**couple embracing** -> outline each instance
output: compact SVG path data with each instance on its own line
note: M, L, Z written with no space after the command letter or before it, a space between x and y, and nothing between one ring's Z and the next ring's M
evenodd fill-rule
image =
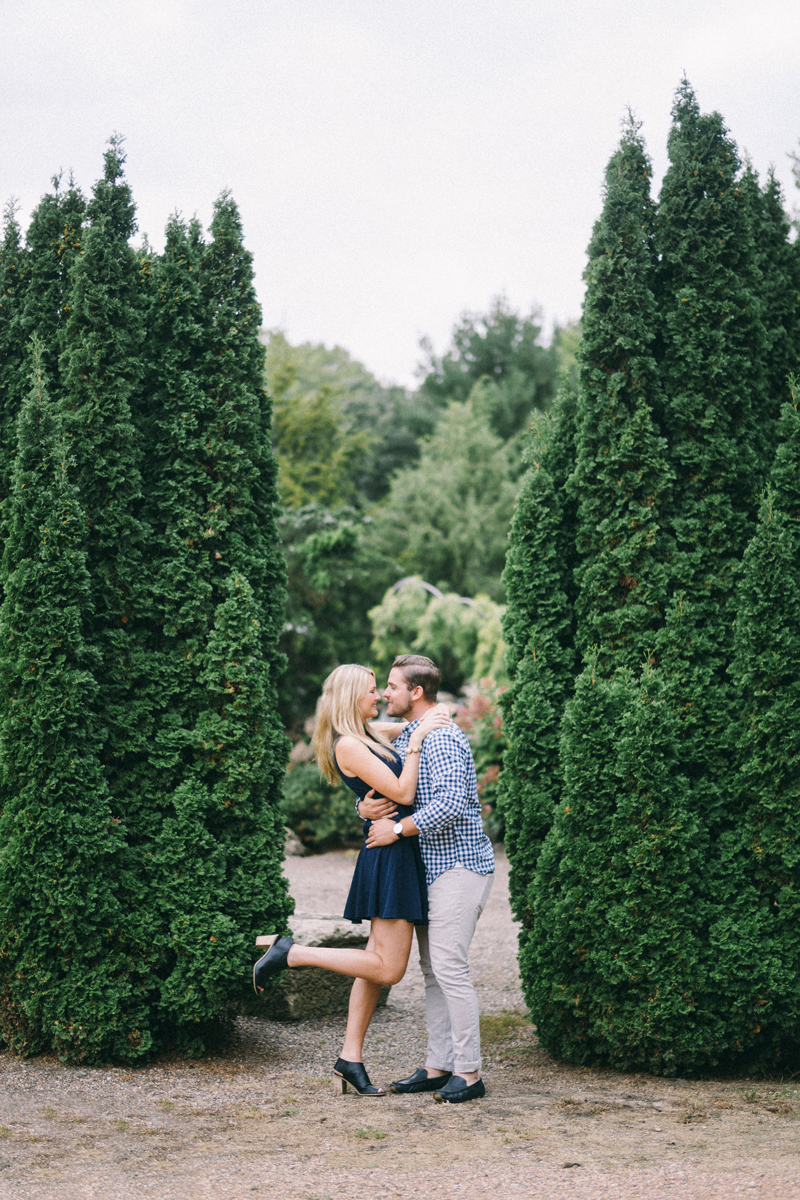
M339 1093L351 1086L360 1096L384 1096L386 1091L370 1083L362 1058L363 1041L383 985L397 983L405 973L416 928L420 965L424 976L428 1043L425 1064L389 1087L395 1093L433 1092L435 1101L459 1103L483 1096L478 1005L469 973L468 950L478 919L488 899L494 876L494 851L483 830L474 765L468 741L437 700L441 672L430 659L413 654L396 657L384 693L390 716L407 722L376 723L379 696L373 671L357 665L340 665L325 681L313 743L317 762L330 783L340 776L356 795L356 808L363 819L366 842L359 855L344 915L355 923L371 920L370 936L365 950L300 947L289 936L274 937L266 954L255 964L253 975L256 991L286 967L315 966L354 976L344 1046L333 1071Z

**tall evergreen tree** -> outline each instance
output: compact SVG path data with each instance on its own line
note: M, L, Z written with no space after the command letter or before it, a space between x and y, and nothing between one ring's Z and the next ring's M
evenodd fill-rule
M654 230L655 208L650 196L651 166L636 124L630 115L620 145L607 166L603 210L590 242L579 354L580 376L576 470L568 485L577 502L578 587L576 645L583 654L593 645L601 647L600 669L608 672L621 665L639 670L644 654L653 646L655 631L661 622L666 579L665 552L659 541L660 511L668 478L664 440L658 437L652 418L653 405L660 407L660 383L654 352L656 306L653 290L655 273Z
M68 1062L137 1057L149 1049L148 1017L141 998L142 970L125 943L126 914L119 902L117 882L123 857L124 830L114 813L100 761L103 735L97 711L98 691L93 675L97 657L84 632L91 623L91 586L86 559L86 521L69 469L69 450L58 411L48 400L39 344L34 351L33 385L19 418L19 445L9 506L9 534L3 561L5 598L0 615L0 682L3 704L0 744L3 772L0 830L0 1030L8 1045L21 1054L54 1049Z
M86 199L71 177L63 188L61 175L52 179L53 191L44 195L34 211L26 235L26 246L29 263L29 282L20 321L27 336L37 333L42 343L42 360L50 382L50 391L54 401L60 397L59 357L64 348L64 330L69 316L70 294L73 273L81 251L82 227L86 211Z
M159 698L145 790L140 808L131 817L148 885L138 902L162 980L160 1004L163 1017L192 1046L202 1041L202 1021L213 1020L245 981L254 933L284 923L290 907L281 871L282 831L277 802L286 752L275 712L283 597L283 570L277 541L275 471L269 440L269 406L261 385L262 349L257 337L260 316L237 211L227 194L216 205L210 246L205 244L198 223L169 222L164 256L152 263L148 341L152 360L138 415L144 438L145 508L153 602L149 660Z
M137 258L128 243L135 229L135 211L129 187L123 176L124 157L119 139L112 138L106 151L104 177L96 183L87 212L88 221L67 299L69 310L60 365L67 434L76 464L76 479L88 523L87 563L92 589L92 617L87 635L101 656L95 670L106 733L103 759L115 804L125 806L137 789L137 765L145 757L151 695L141 637L149 594L142 567L142 530L135 511L141 494L140 449L131 416L131 403L141 376L140 351L143 329Z
M569 393L562 393L553 413L540 421L541 436L531 453L534 458L519 495L510 533L510 545L503 580L509 600L503 626L508 649L507 661L511 684L501 698L507 744L499 791L499 805L505 821L507 849L511 863L510 884L512 908L523 925L521 944L528 938L532 923L529 890L541 845L553 818L561 793L558 740L563 705L570 694L574 675L574 635L571 598L574 555L574 502L567 497L563 485L574 464L575 403Z
M665 395L662 428L668 440L675 481L666 521L675 544L671 562L672 595L683 594L696 626L696 636L685 639L685 678L703 676L703 686L684 698L685 731L683 748L693 785L697 810L707 822L725 825L732 784L726 731L735 717L735 701L727 671L732 653L736 572L754 526L757 494L764 478L764 460L767 450L763 362L766 342L758 294L754 226L740 182L738 153L718 113L703 116L687 81L679 86L668 144L671 165L664 177L657 220L657 244L661 254L660 283L662 374Z
M14 202L9 202L4 211L3 241L0 245L0 505L10 490L11 473L17 445L17 421L27 385L27 351L22 315L28 283L28 263L26 253L21 243L21 235Z

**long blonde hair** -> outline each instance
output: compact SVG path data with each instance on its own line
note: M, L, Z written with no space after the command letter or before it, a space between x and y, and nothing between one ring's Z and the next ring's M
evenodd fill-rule
M360 704L370 677L375 678L373 671L358 664L343 664L334 669L324 682L322 695L319 703L312 747L319 768L330 783L337 783L339 779L334 757L334 740L344 735L352 736L388 760L393 757L389 741L380 733L373 730L361 713Z

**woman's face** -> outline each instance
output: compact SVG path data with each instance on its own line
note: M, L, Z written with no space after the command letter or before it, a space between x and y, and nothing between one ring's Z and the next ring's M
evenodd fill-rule
M379 697L374 676L370 676L367 689L362 696L359 705L361 714L366 721L377 717Z

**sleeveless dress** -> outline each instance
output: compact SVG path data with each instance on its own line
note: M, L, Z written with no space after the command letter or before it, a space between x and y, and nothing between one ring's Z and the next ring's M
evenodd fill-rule
M376 917L388 919L404 919L419 925L428 924L427 883L419 846L419 837L402 837L390 845L372 848L361 847L343 916L355 924ZM358 777L346 777L337 763L334 746L334 758L337 769L344 782L359 798L363 798L372 786ZM393 751L389 760L371 751L399 777L403 768L402 759ZM397 805L397 820L413 814L413 806ZM372 822L366 819L363 826L365 838Z

